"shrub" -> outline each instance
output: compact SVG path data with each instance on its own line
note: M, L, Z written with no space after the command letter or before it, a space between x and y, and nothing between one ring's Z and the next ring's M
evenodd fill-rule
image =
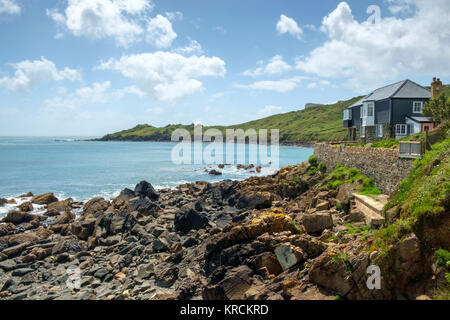
M309 157L308 162L309 162L311 166L316 167L317 167L318 163L317 158L313 155Z

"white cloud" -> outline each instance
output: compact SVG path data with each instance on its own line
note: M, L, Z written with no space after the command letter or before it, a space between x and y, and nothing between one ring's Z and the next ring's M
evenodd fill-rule
M73 92L70 92L66 89L57 91L58 95L57 97L44 100L44 112L62 112L67 111L73 112L77 110L82 106L92 104L104 104L114 100L122 99L127 94L141 97L145 94L133 86L125 87L121 89L111 89L111 81L105 81L103 82L95 82L90 86L81 87Z
M177 53L184 54L200 53L199 54L203 53L203 50L201 44L195 40L190 40L189 44L187 46L178 48L174 50L173 51Z
M101 64L97 69L106 70L115 70L120 71L123 76L136 82L139 88L144 92L160 101L170 101L190 95L203 90L203 84L197 79L206 76L223 77L226 73L225 62L217 57L194 56L186 57L176 53L158 51L154 53L146 53L127 56L123 56L118 60L112 59Z
M57 24L66 28L76 36L82 36L94 39L99 39L107 37L113 37L120 46L126 47L135 42L139 41L144 32L142 25L145 21L145 15L149 13L153 8L153 3L149 0L68 0L68 4L63 14L55 9L51 10L47 10L47 15L54 20Z
M166 17L171 21L182 20L183 18L183 13L179 11L175 11L177 12L166 12Z
M259 76L266 74L271 75L277 74L281 74L288 71L292 69L292 68L289 64L284 61L282 56L278 55L276 55L271 59L267 65L260 67L257 68L253 70L247 70L243 72L243 75L254 77Z
M20 14L21 10L21 7L17 4L16 0L0 0L0 14L4 13L7 14Z
M33 61L27 60L18 63L12 64L13 68L16 70L13 77L6 77L0 78L0 85L12 91L22 91L27 90L40 84L51 80L56 81L61 81L65 80L74 81L81 81L81 71L73 69L67 67L61 70L58 70L53 62L41 57L41 60L37 60Z
M224 35L228 33L227 32L226 28L225 28L222 26L216 26L214 29L214 30L219 32L220 33Z
M166 48L170 47L173 41L177 38L177 34L173 31L171 22L167 18L163 16L158 14L157 16L149 21L147 27L147 34L146 41L158 48Z
M293 90L300 85L304 77L297 76L299 77L292 77L294 78L283 79L276 81L259 81L248 85L236 84L235 87L243 89L263 90L268 91L273 91L281 93L285 93Z
M315 49L306 57L299 58L295 66L298 70L328 78L345 78L347 86L363 91L367 91L387 82L409 75L420 75L439 74L443 76L450 74L450 59L446 59L450 54L450 2L446 0L429 1L425 0L392 0L390 5L403 4L414 6L414 13L410 17L402 19L397 17L382 18L378 23L372 24L367 21L359 22L354 19L349 5L345 2L341 2L336 9L323 19L322 30L328 34L329 39L321 46Z
M265 107L259 110L258 115L262 117L265 117L270 116L277 113L280 113L282 109L283 108L279 106L275 106L269 105L270 106L265 106Z
M276 26L276 28L279 34L283 34L288 33L292 35L294 37L298 39L301 39L303 32L304 31L300 28L295 20L286 16L282 14Z

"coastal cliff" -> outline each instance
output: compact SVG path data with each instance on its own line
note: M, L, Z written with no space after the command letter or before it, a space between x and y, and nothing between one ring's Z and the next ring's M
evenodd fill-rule
M2 299L163 299L220 299L277 300L342 299L420 299L447 294L445 283L450 223L449 180L449 139L434 147L423 160L417 162L409 180L401 185L400 191L387 206L387 223L378 230L372 230L354 203L354 193L369 193L376 191L372 181L356 171L340 167L327 174L327 168L312 157L309 162L284 168L272 176L251 178L243 181L201 182L180 185L175 189L156 190L147 182L140 182L134 190L126 189L112 201L97 197L85 203L56 199L53 194L34 196L30 194L22 195L28 200L6 216L0 226L0 295ZM367 268L372 265L378 265L383 273L381 290L370 290L366 284ZM47 207L44 216L29 213L35 205Z

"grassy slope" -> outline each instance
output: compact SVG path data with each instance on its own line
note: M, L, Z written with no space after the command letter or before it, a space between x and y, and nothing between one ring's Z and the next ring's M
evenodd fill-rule
M211 128L216 128L220 130L224 133L226 128L235 129L239 128L245 130L252 129L280 129L280 142L289 142L330 141L342 140L346 138L347 132L343 126L342 115L344 109L355 102L362 97L358 97L349 100L330 105L318 106L299 111L275 115L266 118L228 127L220 126L208 127L204 127L204 131ZM180 128L186 129L192 133L194 128L194 125L170 125L162 128L158 128L147 125L139 125L134 128L105 136L101 140L121 140L144 141L169 141L174 130Z

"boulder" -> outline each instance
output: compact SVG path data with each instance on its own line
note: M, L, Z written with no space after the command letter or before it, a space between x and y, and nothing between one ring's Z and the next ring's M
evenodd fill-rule
M270 252L265 252L263 253L258 255L254 257L249 261L254 264L256 269L259 270L266 268L269 274L275 275L276 276L283 272L283 269L278 260L276 255Z
M37 219L37 216L26 212L16 211L9 211L6 216L2 221L2 222L7 223L19 224L32 221L32 220Z
M175 214L175 218L174 225L176 231L186 233L192 230L199 230L205 228L209 224L207 218L204 214L197 212L193 207L187 207L182 209Z
M252 270L248 266L244 265L228 271L224 277L219 283L215 284L211 284L204 287L202 294L204 300L243 300L245 294L252 284L251 278L253 274Z
M3 198L0 198L0 207L1 207L8 203L8 200Z
M171 263L164 262L155 266L155 281L158 286L165 287L169 287L173 285L174 283L178 278L178 268L174 265Z
M130 189L126 188L127 189L122 190L118 197L124 199L129 200L135 197L136 197L136 195L134 191Z
M129 210L130 212L137 211L141 214L147 216L152 215L152 214L154 210L155 209L159 208L158 205L153 202L147 197L137 197L130 200L129 201Z
M96 219L87 219L83 221L78 221L73 224L72 225L72 234L76 235L80 240L82 240L87 241L92 234L93 234L95 229Z
M208 172L210 174L208 175L213 175L218 176L223 175L221 174L223 173L218 171L214 169Z
M47 206L47 211L44 215L51 216L56 216L63 212L67 212L71 210L72 209L73 199L70 198L62 201L53 202Z
M308 234L316 234L320 233L326 229L333 229L333 221L332 216L330 212L317 212L312 214L306 214L301 217L301 221L305 229Z
M28 192L28 193L20 195L19 198L27 198L32 197L34 196L32 192Z
M0 237L13 233L16 229L15 225L11 223L6 223L1 225L0 226Z
M60 225L67 224L74 220L75 218L75 214L71 212L65 212L65 213L58 216L51 222L51 225Z
M278 246L275 250L275 254L280 264L284 271L299 263L304 261L305 259L302 249L286 244L288 245L282 245Z
M273 197L271 193L267 192L252 192L242 196L239 200L236 206L240 209L246 208L251 209L261 209L270 208L272 205Z
M91 214L95 216L99 215L103 213L107 210L110 205L110 202L101 197L97 197L88 201L83 207L83 211L84 215Z
M18 206L18 209L23 212L29 212L33 211L33 207L32 203L28 201L29 202L25 202Z
M47 193L45 194L34 196L31 202L34 204L43 205L47 205L54 202L57 202L58 200L54 195L53 193Z
M153 201L157 201L159 199L159 195L156 191L151 184L145 181L141 181L140 183L136 185L134 192L138 195L143 197L147 197L151 200Z

